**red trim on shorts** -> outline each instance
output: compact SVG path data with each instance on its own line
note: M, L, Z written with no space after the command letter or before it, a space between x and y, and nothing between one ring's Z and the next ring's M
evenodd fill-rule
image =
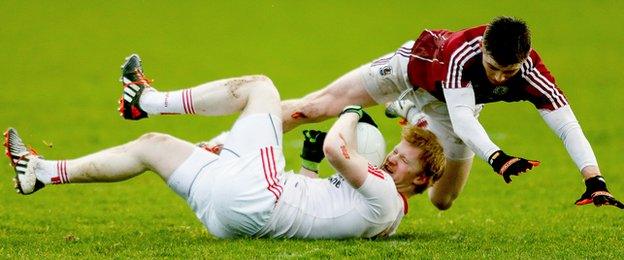
M261 152L261 156L263 169L265 179L267 183L267 190L268 190L273 193L277 200L278 196L278 195L276 192L272 187L271 183L268 176L270 173L267 172L267 163L268 159L269 158L265 159L265 153L264 149L261 149L260 152Z
M277 177L276 161L275 159L273 146L270 146L271 162L272 162L273 170L272 178L275 186L279 189L281 195L282 191L283 193L283 188L279 183L279 181Z
M262 148L260 149L264 175L265 179L267 183L267 190L273 193L277 201L281 195L283 188L279 183L277 179L277 172L275 164L275 159L272 146L270 146L270 155L269 152L269 147Z

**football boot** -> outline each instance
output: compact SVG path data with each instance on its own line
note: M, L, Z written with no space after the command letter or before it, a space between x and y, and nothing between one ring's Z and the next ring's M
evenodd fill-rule
M44 187L46 185L37 179L34 170L34 166L32 162L32 158L41 158L34 149L26 147L15 129L9 128L4 134L4 139L5 153L10 160L11 165L15 172L14 182L15 188L17 192L24 195L31 194Z

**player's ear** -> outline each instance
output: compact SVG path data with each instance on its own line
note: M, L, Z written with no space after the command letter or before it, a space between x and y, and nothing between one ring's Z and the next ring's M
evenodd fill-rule
M429 181L430 177L425 175L423 171L422 173L420 173L414 178L413 183L414 184L418 186L420 185L424 185L429 183Z

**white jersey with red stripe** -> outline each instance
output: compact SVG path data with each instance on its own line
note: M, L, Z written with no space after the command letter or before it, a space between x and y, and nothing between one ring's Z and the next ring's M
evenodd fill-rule
M198 217L213 235L223 238L247 236L264 237L309 238L359 238L384 237L393 234L407 210L407 201L397 190L391 176L370 164L366 182L356 190L338 173L327 179L315 179L283 170L284 160L279 149L267 147L261 149L259 153L243 155L234 160L203 160L207 166L202 166L197 178L192 185L188 201ZM205 157L208 152L201 152Z
M326 179L315 179L292 173L283 175L283 193L275 208L270 220L266 226L259 232L258 236L309 238L347 238L360 237L365 238L390 236L394 234L401 220L407 211L407 203L404 197L398 193L391 177L387 174L373 167L369 167L369 174L364 184L359 189L355 189L338 173Z
M407 202L397 191L392 178L376 167L369 164L365 182L359 189L353 189L338 173L328 179L314 179L284 171L285 161L281 146L281 122L279 118L269 114L254 114L237 120L227 137L219 155L197 148L193 152L169 178L168 185L189 203L196 215L212 234L220 238L247 237L345 238L387 236L394 233L407 209Z

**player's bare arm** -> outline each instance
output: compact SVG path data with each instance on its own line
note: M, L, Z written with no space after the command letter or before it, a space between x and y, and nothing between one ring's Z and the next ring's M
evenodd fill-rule
M357 106L351 106L345 108L343 112L328 132L324 143L323 150L328 161L337 171L342 173L342 175L354 188L358 188L364 184L367 174L368 161L357 153L357 145L355 133L356 125L362 113L361 107Z

